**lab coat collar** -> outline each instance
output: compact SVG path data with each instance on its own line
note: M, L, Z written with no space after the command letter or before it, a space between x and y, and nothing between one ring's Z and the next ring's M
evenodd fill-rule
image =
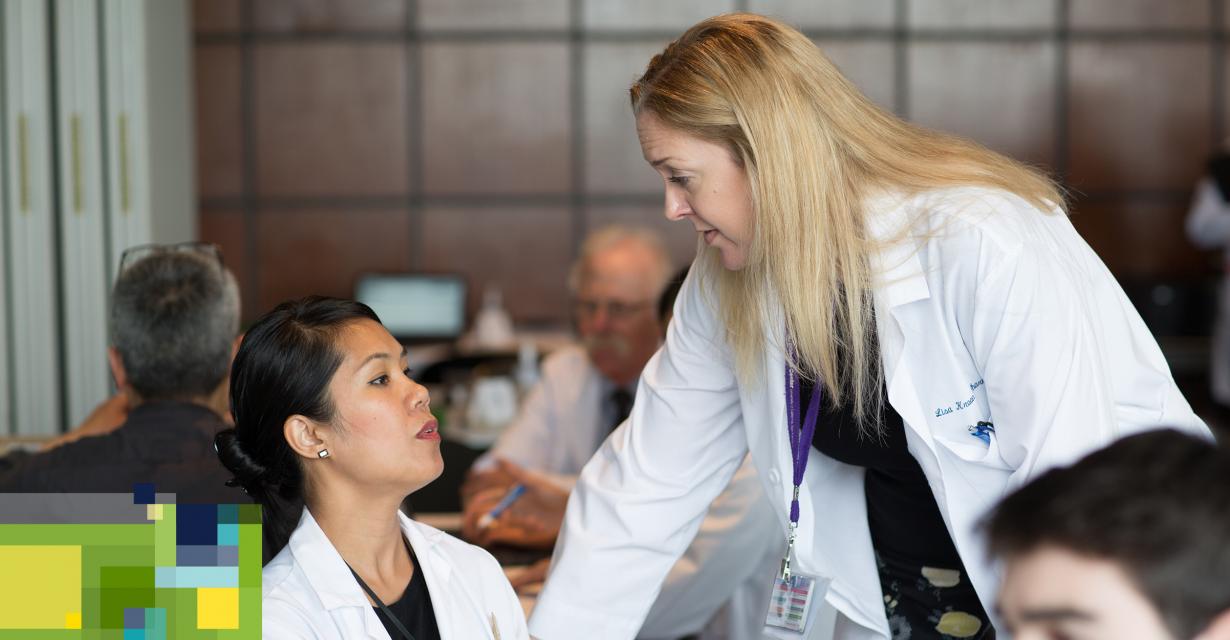
M917 208L905 205L910 198L899 192L887 191L874 194L864 200L867 229L871 239L879 245L878 250L872 257L872 268L878 289L888 307L892 309L930 296L929 290L912 233L902 233L917 221L911 219Z
M343 607L356 607L371 608L366 596L352 575L350 569L324 533L308 509L304 508L299 524L289 540L288 545L314 591L319 597L324 608L331 611ZM416 570L423 570L425 565L431 561L432 550L444 533L431 528L424 532L410 519L399 511L398 515L402 530L419 560ZM448 562L432 563L431 572L433 581L447 581L450 572ZM373 613L369 621L379 622Z

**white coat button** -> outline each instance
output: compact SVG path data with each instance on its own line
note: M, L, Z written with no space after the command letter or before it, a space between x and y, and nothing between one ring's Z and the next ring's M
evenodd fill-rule
M768 474L768 478L772 484L778 484L781 478L779 472L775 469L771 469Z

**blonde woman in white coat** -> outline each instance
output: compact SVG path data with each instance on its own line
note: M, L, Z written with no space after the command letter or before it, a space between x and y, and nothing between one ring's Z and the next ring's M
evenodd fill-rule
M800 33L777 21L743 13L705 19L655 56L630 93L644 156L665 181L667 218L691 224L701 236L700 254L680 295L666 342L642 374L632 415L584 468L567 510L551 573L531 619L531 632L543 640L564 639L581 625L596 639L631 638L653 598L653 590L696 530L705 510L749 450L790 550L779 571L763 634L778 638L993 638L997 571L988 563L976 522L998 497L1051 466L1071 461L1129 432L1164 423L1208 435L1177 390L1160 351L1113 278L1068 222L1058 192L1043 175L969 142L911 125L873 105Z
M231 401L237 427L221 432L214 442L221 459L248 493L262 505L267 550L276 555L263 570L263 638L503 640L527 639L523 609L497 563L487 552L405 517L398 509L404 497L437 478L443 469L436 422L431 416L427 391L408 377L405 351L367 306L353 301L324 298L307 298L282 304L247 331L231 370Z

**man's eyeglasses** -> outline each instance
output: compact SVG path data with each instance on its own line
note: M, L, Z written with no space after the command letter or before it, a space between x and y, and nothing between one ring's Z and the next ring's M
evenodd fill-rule
M122 253L117 275L122 274L129 268L144 259L153 255L179 253L187 253L200 255L216 263L220 270L224 268L223 256L220 248L216 244L201 242L184 242L172 244L149 244L134 246L127 249Z
M605 310L606 317L617 321L624 320L632 317L649 307L651 303L646 301L632 303L613 300L596 300L578 299L573 301L573 310L578 318L591 318L597 315L600 310Z

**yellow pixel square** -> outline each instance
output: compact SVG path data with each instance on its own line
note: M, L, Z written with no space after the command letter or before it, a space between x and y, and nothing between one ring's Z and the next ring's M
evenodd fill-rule
M81 619L81 612L70 612L65 614L65 629L81 629L82 620Z
M197 588L197 629L238 629L239 623L239 588Z
M65 613L78 612L78 628L80 628L81 594L81 547L69 545L2 545L0 549L0 629L49 630L66 628L71 619Z
M147 520L156 521L161 521L164 516L163 504L147 504Z

